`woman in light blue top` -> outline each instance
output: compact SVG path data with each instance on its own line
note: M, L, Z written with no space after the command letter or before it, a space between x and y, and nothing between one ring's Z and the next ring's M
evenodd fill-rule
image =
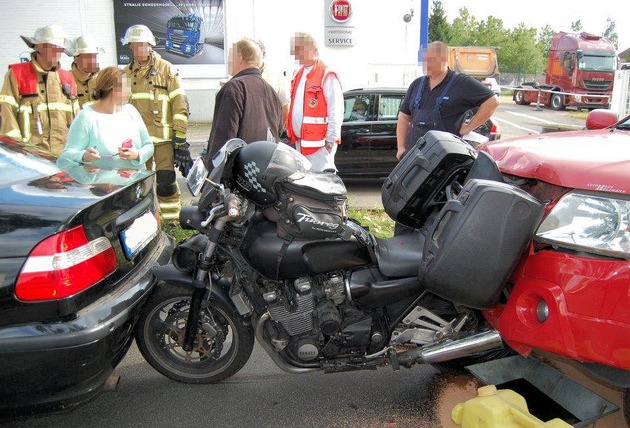
M141 169L145 168L145 163L152 157L154 148L146 127L139 113L134 106L128 103L130 92L128 81L123 71L116 67L107 67L99 72L95 82L93 96L95 103L82 109L72 123L69 130L66 146L61 154L61 158L95 166L104 166L116 168L130 168Z

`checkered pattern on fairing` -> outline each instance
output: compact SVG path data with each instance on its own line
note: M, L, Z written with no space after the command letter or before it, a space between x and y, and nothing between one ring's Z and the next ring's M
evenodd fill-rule
M251 161L244 165L245 174L244 174L246 179L252 186L253 190L259 191L266 194L266 189L259 183L256 176L260 173L260 169L259 169L254 161Z

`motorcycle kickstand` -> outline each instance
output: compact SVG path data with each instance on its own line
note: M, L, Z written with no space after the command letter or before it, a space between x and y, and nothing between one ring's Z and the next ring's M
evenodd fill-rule
M395 349L391 348L388 352L391 366L392 366L393 371L398 371L400 370L400 366L397 353Z

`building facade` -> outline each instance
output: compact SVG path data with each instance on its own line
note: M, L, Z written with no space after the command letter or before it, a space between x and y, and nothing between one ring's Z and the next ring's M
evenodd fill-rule
M244 36L263 41L266 47L266 66L276 79L290 80L297 66L290 52L290 38L297 31L311 33L318 42L321 56L327 64L337 71L344 90L367 86L406 86L422 72L418 67L420 20L420 0L346 0L341 2L333 0L219 0L223 10L224 39L223 64L201 65L176 64L188 95L192 122L209 122L212 117L215 95L219 88L219 81L228 77L225 62L228 47ZM6 71L8 65L17 62L30 51L19 36L32 36L36 28L53 23L62 25L70 39L89 32L107 52L99 55L101 68L119 64L116 41L123 36L116 33L115 18L115 7L128 6L160 7L161 3L175 4L187 2L173 0L30 0L26 2L12 2L2 8L8 24L0 28L0 69ZM331 5L341 6L342 15L335 15L336 21L331 18ZM69 69L72 59L63 55L61 67ZM195 0L199 3L217 0ZM344 9L348 3L351 9Z

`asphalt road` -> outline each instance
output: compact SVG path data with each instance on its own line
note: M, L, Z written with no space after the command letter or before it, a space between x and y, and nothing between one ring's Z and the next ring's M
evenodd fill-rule
M449 376L441 374L430 366L420 366L395 372L387 367L374 371L301 375L287 374L276 367L257 344L251 359L241 371L223 383L215 385L184 385L163 377L148 365L134 345L114 373L121 377L117 391L103 393L90 402L67 413L32 417L10 422L4 426L36 428L41 427L160 427L201 426L226 428L235 427L416 427L455 427L450 418L450 412L456 404L474 397L478 384L471 375ZM535 106L518 106L504 99L495 116L501 125L504 138L533 133L540 133L551 127L578 129L584 126L584 120L573 118L570 112L535 111ZM355 180L348 184L352 206L380 207L380 183ZM619 406L621 399L620 392L589 380L566 363L562 363L568 373ZM597 428L618 428L626 425L620 411L599 421ZM207 135L207 126L194 126L193 155L199 152Z
M165 427L198 426L229 428L255 427L259 428L294 427L432 427L439 426L438 403L442 391L448 388L450 383L428 365L394 372L389 367L373 371L326 374L319 373L302 375L287 374L276 368L261 348L256 346L251 359L241 371L225 382L215 385L186 385L169 380L156 372L145 362L134 346L115 372L122 377L117 391L103 393L91 402L68 413L27 419L15 423L10 426L30 428L43 427Z

